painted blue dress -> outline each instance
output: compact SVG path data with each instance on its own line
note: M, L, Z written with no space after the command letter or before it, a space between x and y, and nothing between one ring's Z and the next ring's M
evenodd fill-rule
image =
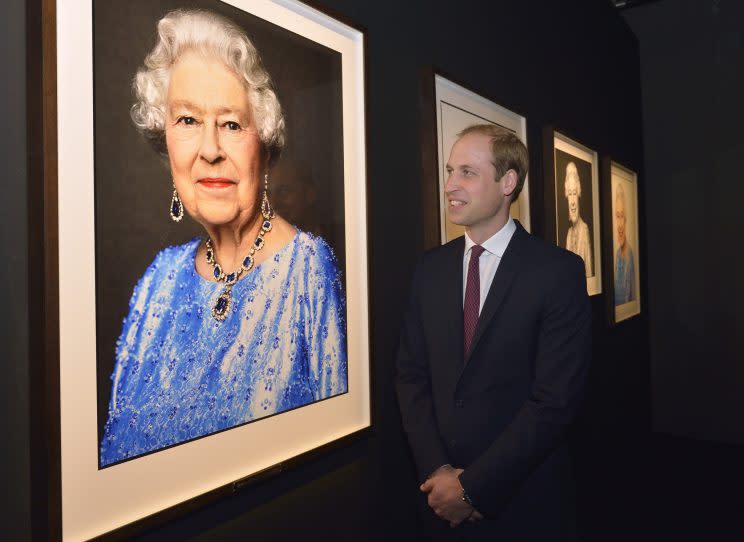
M100 447L101 467L346 392L348 387L345 316L345 299L336 260L331 248L320 238L299 231L293 240L238 281L233 288L231 313L220 323L210 313L225 284L209 282L196 273L193 261L201 239L161 250L135 287L117 346L109 410Z
M614 286L615 294L615 306L620 305L636 300L635 289L635 275L633 250L628 246L625 259L622 256L621 249L617 249L615 260L615 282Z

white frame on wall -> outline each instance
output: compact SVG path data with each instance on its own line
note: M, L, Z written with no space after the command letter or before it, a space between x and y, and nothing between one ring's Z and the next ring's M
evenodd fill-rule
M527 145L526 118L515 113L435 73L435 102L437 121L437 148L438 164L440 235L443 244L463 234L465 229L448 221L446 214L446 200L444 192L447 177L445 168L451 148L457 138L457 134L466 127L478 123L499 125L513 132ZM530 232L529 176L528 176L518 200L512 204L511 213L519 222Z
M594 275L587 278L587 291L590 296L602 294L602 273L601 230L599 196L598 153L582 144L554 130L553 135L553 173L555 196L554 209L556 237L555 241L559 246L563 246L565 240L559 239L558 213L558 206L563 203L563 181L555 160L555 150L559 150L591 164L592 210L593 229L592 233L592 254L594 261Z
M615 319L615 324L640 314L641 310L640 253L640 236L637 174L631 170L617 163L612 160L610 168L611 226L612 238L612 273L611 277L613 282L612 290ZM621 182L625 184L624 188L626 209L626 237L634 256L633 260L634 266L634 289L635 299L619 305L614 305L615 279L615 273L617 268L616 255L618 244L616 233L617 227L615 210L616 196L616 187ZM628 235L628 222L632 223L631 235ZM632 222L628 220L629 211L632 211Z
M92 2L88 0L57 0L57 153L59 292L59 371L62 540L80 540L93 538L243 479L370 427L369 314L367 264L364 33L296 0L224 0L231 5L338 52L341 56L342 80L346 253L348 393L99 470L96 410L96 324L93 135L93 71Z

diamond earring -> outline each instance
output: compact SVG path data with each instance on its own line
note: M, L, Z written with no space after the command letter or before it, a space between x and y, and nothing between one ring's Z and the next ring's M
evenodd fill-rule
M183 219L184 211L183 205L174 184L173 189L173 193L170 208L170 215L171 219L175 222L179 222Z

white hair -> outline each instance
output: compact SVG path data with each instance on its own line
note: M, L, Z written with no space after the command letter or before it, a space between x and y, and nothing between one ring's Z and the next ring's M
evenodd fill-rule
M622 184L618 183L615 194L615 201L616 203L618 199L622 201L624 209L627 209L625 194Z
M230 20L213 13L200 10L176 10L168 13L157 24L158 40L134 78L133 87L136 99L131 109L132 120L157 152L166 155L165 130L166 100L172 67L184 52L195 51L217 58L236 74L245 84L259 137L270 161L275 161L285 144L285 123L282 110L269 75L263 66L258 51L244 32Z
M564 182L564 189L566 197L568 197L568 189L569 179L574 178L577 185L577 195L580 199L581 195L581 185L579 176L577 168L574 162L569 162L566 167L566 170Z

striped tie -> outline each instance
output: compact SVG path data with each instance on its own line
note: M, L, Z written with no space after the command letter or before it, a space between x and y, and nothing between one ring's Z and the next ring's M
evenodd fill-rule
M463 310L464 322L464 355L466 361L470 350L472 341L477 325L480 308L480 282L479 259L484 249L481 245L474 245L471 249L471 253L468 268L464 306Z

